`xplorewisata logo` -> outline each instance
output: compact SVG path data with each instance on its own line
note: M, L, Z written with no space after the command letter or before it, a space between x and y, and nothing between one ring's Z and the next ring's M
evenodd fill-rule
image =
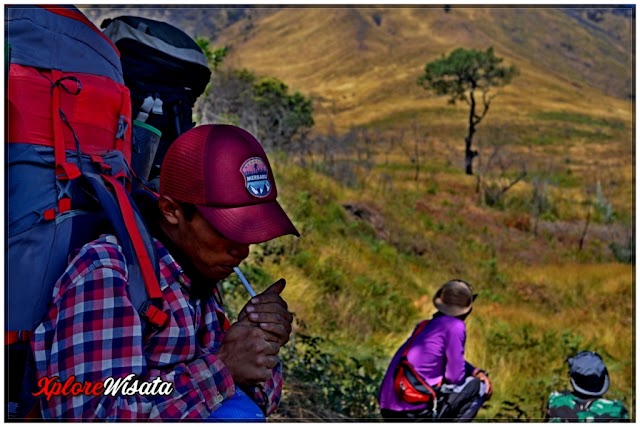
M94 382L86 381L82 382L76 381L76 377L72 376L68 378L63 383L58 376L50 377L43 377L39 379L37 385L40 389L33 393L34 396L45 396L48 402L52 397L59 396L78 396L83 394L89 396L97 396L101 395L110 396L132 396L137 394L144 396L167 396L173 392L173 383L156 378L152 381L142 381L136 378L136 374L131 374L126 377L115 379L111 377L102 381Z

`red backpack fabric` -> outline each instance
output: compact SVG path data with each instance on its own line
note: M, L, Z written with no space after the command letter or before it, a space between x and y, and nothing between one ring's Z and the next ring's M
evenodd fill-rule
M129 91L124 84L118 49L80 12L72 6L6 6L5 38L10 48L6 103L7 194L8 218L7 264L8 268L5 299L5 359L8 385L5 412L9 418L22 418L34 406L30 388L35 382L30 366L30 336L47 311L55 283L67 267L68 254L106 231L116 235L127 260L131 299L145 323L160 327L168 316L156 307L162 299L151 239L138 212L129 195L131 151L131 104Z

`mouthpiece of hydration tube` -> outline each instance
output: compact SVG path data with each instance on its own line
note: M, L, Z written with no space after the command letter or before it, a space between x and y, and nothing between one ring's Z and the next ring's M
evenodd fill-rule
M238 267L234 267L233 269L236 274L252 298L256 296L255 292L241 271Z

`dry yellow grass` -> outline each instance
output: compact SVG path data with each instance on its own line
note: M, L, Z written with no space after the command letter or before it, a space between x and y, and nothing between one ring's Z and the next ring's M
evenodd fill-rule
M312 95L321 114L317 118L318 128L323 129L331 119L341 128L368 123L402 110L407 111L442 106L442 99L429 98L415 83L426 62L461 46L484 49L493 44L497 53L521 69L521 76L501 92L492 112L494 116L520 117L528 112L560 110L631 121L630 102L603 96L601 92L580 84L578 89L571 80L548 72L537 64L535 58L513 50L514 45L506 39L501 44L497 38L499 31L489 31L481 25L469 25L469 21L501 24L497 10L468 8L460 8L449 14L443 14L441 8L357 8L339 7L303 8L291 7L263 17L249 34L243 33L243 25L233 28L220 37L219 43L233 43L234 50L228 59L228 66L248 68L262 74L275 76L286 82L294 89ZM379 27L370 19L376 13L381 22ZM546 19L553 14L535 11Z

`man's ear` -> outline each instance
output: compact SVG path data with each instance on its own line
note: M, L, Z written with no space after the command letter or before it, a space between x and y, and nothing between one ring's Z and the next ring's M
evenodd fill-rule
M160 195L158 202L159 209L163 220L167 222L171 225L176 225L183 219L184 215L181 206L175 201L171 197Z

